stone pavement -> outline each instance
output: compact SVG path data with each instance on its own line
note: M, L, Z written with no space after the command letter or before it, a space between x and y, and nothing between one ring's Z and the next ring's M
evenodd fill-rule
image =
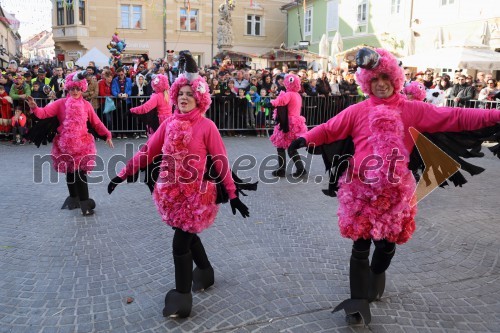
M185 320L162 318L164 294L174 286L174 273L171 252L172 230L161 222L146 185L140 184L121 184L110 197L105 190L109 179L106 174L102 183L90 185L91 196L97 201L96 215L84 218L78 212L59 209L67 194L64 179L57 183L50 183L48 165L34 173L45 177L41 183L34 183L33 154L48 154L50 147L18 146L0 143L0 174L2 192L0 202L0 332L78 332L370 332L500 332L500 176L500 161L490 154L476 162L488 169L461 188L438 189L420 203L416 231L409 243L398 247L388 275L386 292L381 302L372 303L372 323L367 327L346 327L342 313L331 314L332 308L348 296L348 264L351 242L339 236L336 217L337 201L320 193L327 183L315 184L324 173L320 158L313 159L309 183L292 184L283 180L273 184L260 184L257 192L242 199L251 209L251 217L245 220L232 214L228 205L222 206L214 226L200 234L215 270L216 280L215 286L194 296L191 318ZM275 152L269 141L263 138L225 138L231 161L243 152L254 155L258 162ZM117 141L113 151L99 141L98 152L107 162L112 154L124 154L124 141ZM258 172L254 169L240 174L257 178ZM127 305L126 297L135 299Z

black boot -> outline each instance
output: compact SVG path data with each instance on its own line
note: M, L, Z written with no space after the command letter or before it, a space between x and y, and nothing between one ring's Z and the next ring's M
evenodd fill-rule
M385 287L386 278L385 277L385 272L379 273L381 274L375 274L371 269L369 277L370 281L369 290L368 300L370 303L374 301L379 301L384 293Z
M75 174L73 173L67 173L66 176L67 185L69 193L69 195L64 202L61 208L61 209L65 209L72 210L80 207L79 202L77 190L75 180Z
M75 173L75 182L79 199L80 201L80 206L82 215L87 216L93 215L96 205L94 200L89 198L89 194L87 181L86 174L82 171L78 171L78 173Z
M336 312L343 309L346 314L346 322L351 325L355 324L359 324L363 322L367 326L371 321L371 314L368 299L369 277L369 259L368 261L369 250L365 253L359 252L353 249L350 261L350 277L349 275L350 284L351 298L344 301L337 305L332 312Z
M272 172L272 175L276 177L285 177L286 173L286 153L285 149L279 148L277 148L278 158L278 169Z
M208 288L214 284L214 271L209 261L207 256L203 245L199 237L197 235L192 242L191 249L193 260L197 267L193 270L193 280L192 291L195 292L202 291Z
M303 163L300 156L297 151L297 150L291 152L291 158L294 163L296 171L292 173L292 177L294 178L298 178L303 177L307 175L307 171L306 171Z
M389 266L392 259L395 253L395 244L390 244L383 248L376 248L373 254L370 269L370 280L368 301L371 302L380 300L385 290L386 278L385 272Z
M163 317L174 317L185 318L190 315L192 307L192 295L191 293L193 261L191 251L186 254L179 256L174 255L176 289L173 289L168 292L165 297L165 306L163 310Z

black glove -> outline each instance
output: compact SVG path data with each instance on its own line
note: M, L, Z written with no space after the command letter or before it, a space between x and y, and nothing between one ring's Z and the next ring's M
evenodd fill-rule
M230 200L230 203L233 215L236 215L236 210L238 210L241 214L243 218L249 217L249 211L247 206L241 202L241 200L237 197L235 198Z
M293 141L292 142L288 148L288 151L294 151L307 146L306 141L303 137L299 137Z
M117 176L115 177L114 177L108 185L108 194L111 194L118 185L124 181L125 180Z

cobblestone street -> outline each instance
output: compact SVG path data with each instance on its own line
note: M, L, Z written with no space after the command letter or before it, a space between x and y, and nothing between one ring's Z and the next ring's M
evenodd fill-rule
M49 154L51 146L17 146L3 141L0 145L0 174L2 187L0 237L0 332L46 333L129 332L391 332L500 332L500 161L483 147L486 157L472 162L486 168L482 174L472 177L465 175L469 182L462 188L449 187L436 190L419 204L416 232L408 243L398 247L387 277L386 291L381 301L372 303L372 321L369 327L346 325L343 312L331 314L333 307L349 296L348 265L352 242L340 236L337 224L337 200L326 196L320 191L328 185L320 156L313 157L308 182L292 183L282 179L266 184L261 181L257 192L249 192L241 199L250 209L250 219L232 215L229 205L223 205L213 226L200 234L215 271L215 285L202 293L193 294L193 308L189 319L171 319L162 317L165 293L174 287L174 270L171 250L173 230L161 221L147 187L140 183L120 185L110 197L106 190L110 175L95 171L94 176L103 176L103 181L89 185L90 193L97 203L95 216L83 217L79 210L60 210L68 191L63 176L59 182L51 182L48 164L34 169L33 154ZM254 155L258 164L276 151L266 137L224 138L231 163L241 154ZM107 162L113 154L125 154L125 140L115 140L115 149L109 149L102 141L97 143L98 154ZM257 181L259 175L256 167L238 174ZM131 140L135 149L145 140ZM126 297L132 297L134 301L127 305Z

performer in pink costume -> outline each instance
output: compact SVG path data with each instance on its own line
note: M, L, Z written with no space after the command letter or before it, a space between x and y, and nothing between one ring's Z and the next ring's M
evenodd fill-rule
M192 297L191 290L198 291L206 289L214 283L214 271L209 261L202 243L197 234L201 232L212 225L218 212L216 185L204 178L208 154L212 158L214 167L228 194L233 214L238 210L244 218L250 215L248 209L237 196L237 189L231 175L225 147L216 125L204 115L212 103L208 86L204 78L198 75L196 64L189 51L181 51L180 67L186 66L186 73L180 75L173 84L170 90L170 102L177 107L174 114L164 121L142 149L137 153L108 185L110 195L117 185L152 163L155 157L163 155L161 160L159 176L153 191L153 199L163 221L175 230L173 241L173 255L175 267L175 278L176 288L168 292L165 298L164 317L173 316L188 317L192 307ZM193 260L197 267L193 270Z
M404 244L410 239L415 229L415 215L417 210L415 193L416 183L408 166L414 143L408 129L412 127L422 133L457 132L475 130L496 125L500 120L500 110L489 110L439 107L419 101L411 101L399 92L403 89L404 76L398 60L386 50L363 48L357 54L357 81L365 93L369 94L369 99L349 107L327 122L316 127L292 143L288 149L296 149L310 145L320 146L351 137L354 144L354 155L350 160L350 170L341 177L338 191L339 207L338 212L340 232L345 237L354 240L350 262L350 276L351 298L340 303L333 311L345 310L347 323L371 322L369 303L381 297L385 287L385 273L395 252L396 244ZM370 245L373 241L375 247L370 266L369 259Z
M82 93L87 90L88 84L84 73L72 73L67 76L65 82L65 90L69 91L69 96L55 101L42 108L38 107L32 97L28 97L27 101L32 113L37 117L41 119L56 117L58 121L57 134L54 138L51 153L55 170L66 175L69 196L63 204L62 209L73 209L80 207L83 215L92 215L96 204L89 196L86 174L94 168L96 151L94 136L88 131L87 122L89 122L99 135L106 137L106 142L112 149L113 145L111 132L107 129L98 117L90 103L82 98Z
M154 76L153 76L151 84L154 91L149 100L143 104L139 106L130 109L130 112L137 114L144 114L149 112L155 108L157 108L158 117L159 125L166 119L172 115L172 107L169 101L169 97L168 90L170 89L168 79L165 75L159 74ZM148 133L151 135L157 128L152 127L148 125Z
M298 92L301 86L300 79L297 75L291 74L285 75L284 83L287 92L282 92L278 97L270 102L266 107L275 108L273 112L273 118L277 123L270 138L271 141L277 149L278 157L278 169L272 172L273 176L284 177L286 173L286 150L289 146L291 142L308 131L305 122L305 118L301 116L302 98ZM292 176L296 178L307 175L307 172L300 157L296 151L289 151L289 156L293 161L295 165L296 171Z
M416 81L412 81L412 82L406 85L403 89L403 94L406 95L406 96L408 100L412 100L423 101L426 97L426 89L424 85Z

